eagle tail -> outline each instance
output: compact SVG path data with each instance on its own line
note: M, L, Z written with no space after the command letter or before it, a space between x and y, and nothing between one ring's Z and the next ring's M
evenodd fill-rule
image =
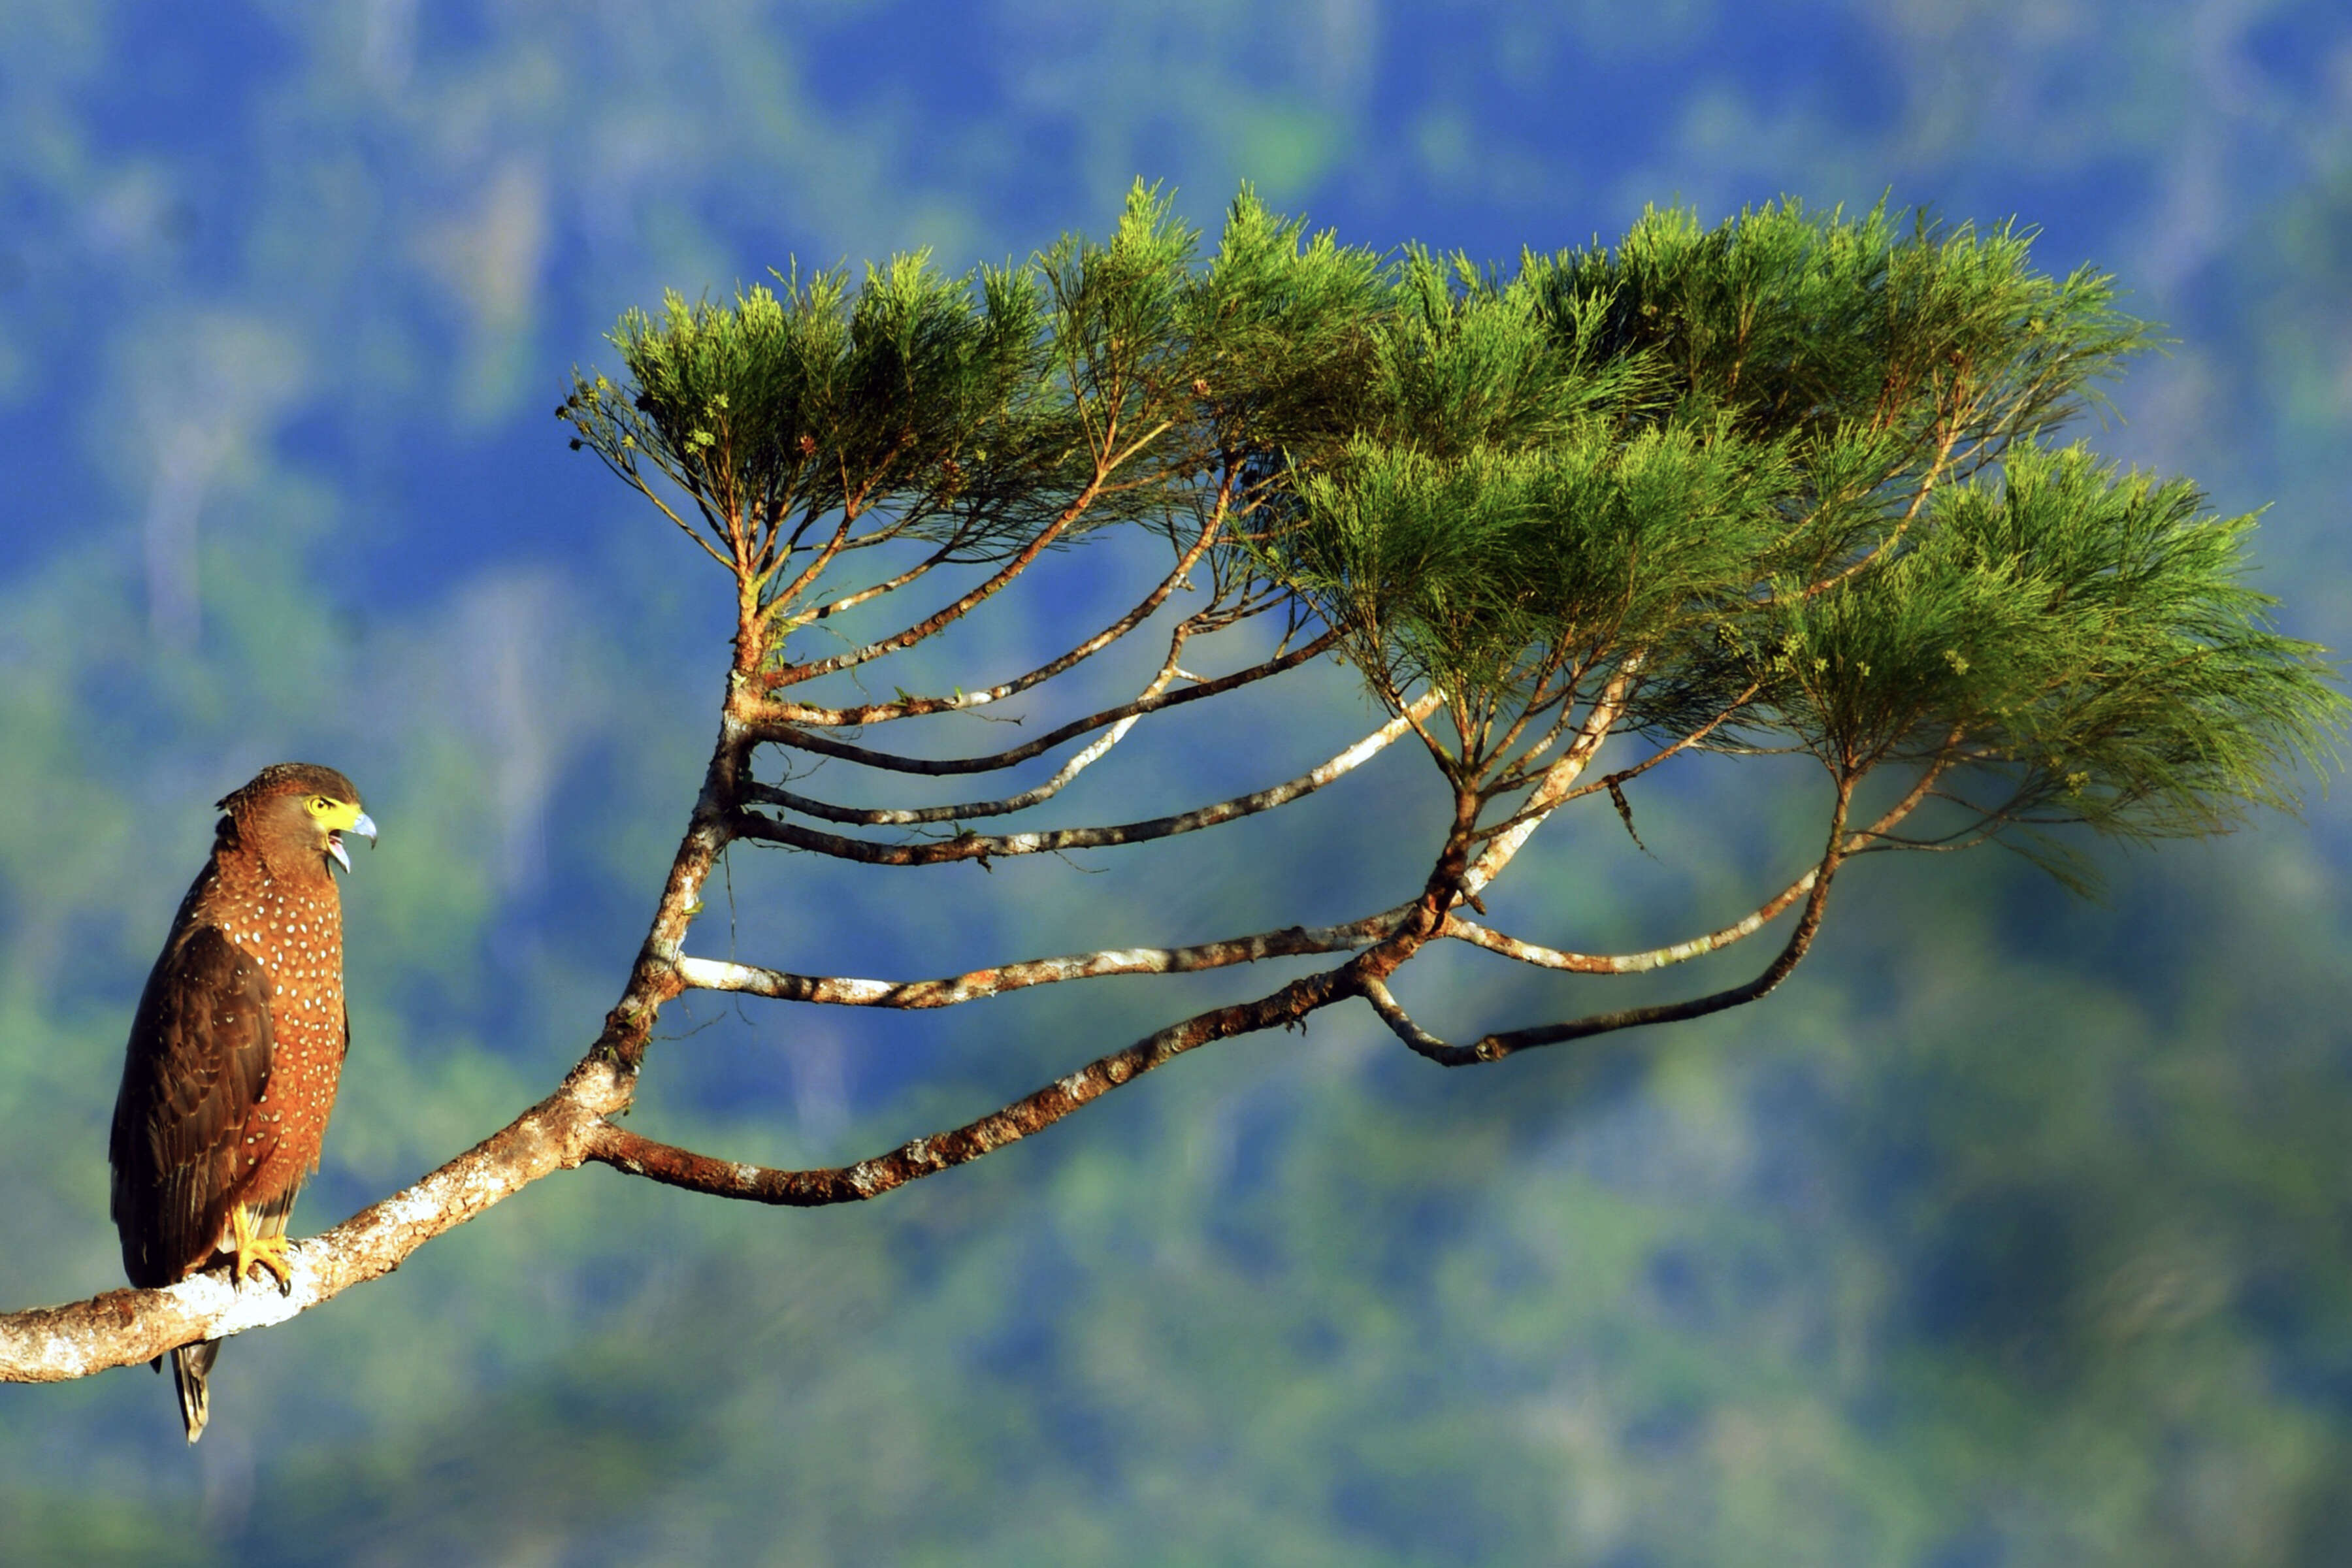
M180 1347L171 1352L173 1378L189 1444L194 1444L200 1438L207 1424L209 1413L208 1375L220 1350L219 1341L204 1341L195 1344Z

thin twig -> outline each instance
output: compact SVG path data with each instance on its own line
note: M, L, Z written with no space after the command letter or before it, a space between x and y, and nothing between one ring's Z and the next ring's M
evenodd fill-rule
M863 721L857 715L877 709L833 710L774 701L751 703L744 721L757 740L889 771L930 775L973 773L1000 770L1032 759L1073 738L1133 716L1201 700L1292 669L1329 650L1340 638L1338 631L1327 631L1322 637L1244 669L1173 692L1137 700L1075 720L1024 745L982 757L957 759L923 759L900 756L827 737L803 726L851 727Z

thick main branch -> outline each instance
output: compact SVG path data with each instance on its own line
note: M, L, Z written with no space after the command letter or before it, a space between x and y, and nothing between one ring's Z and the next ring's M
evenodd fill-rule
M579 1164L591 1152L587 1134L603 1121L593 1107L617 1098L617 1073L583 1073L496 1134L404 1190L288 1250L292 1281L286 1291L260 1283L232 1287L226 1266L163 1289L114 1290L81 1302L0 1315L0 1382L57 1382L149 1361L177 1346L282 1322L352 1288L389 1273L427 1240L467 1222L541 1176Z

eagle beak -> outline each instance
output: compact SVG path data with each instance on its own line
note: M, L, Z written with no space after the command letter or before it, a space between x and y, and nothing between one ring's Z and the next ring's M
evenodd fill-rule
M365 813L360 813L347 828L331 832L328 838L328 852L349 873L352 869L352 862L341 841L342 832L349 832L361 835L367 838L373 849L377 838L377 829L372 819Z

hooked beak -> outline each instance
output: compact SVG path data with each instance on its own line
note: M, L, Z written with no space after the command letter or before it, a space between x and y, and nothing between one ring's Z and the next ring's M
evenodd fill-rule
M328 852L349 873L352 869L352 862L341 842L342 833L348 832L363 836L373 848L377 838L377 828L366 813L360 813L347 828L331 831L328 837Z

